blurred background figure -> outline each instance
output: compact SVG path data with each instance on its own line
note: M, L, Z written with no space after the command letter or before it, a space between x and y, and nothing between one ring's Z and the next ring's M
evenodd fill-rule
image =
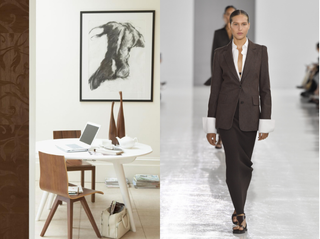
M161 90L163 85L164 86L166 83L166 81L161 81L160 86L161 84ZM162 55L160 52L160 63L162 63Z
M319 56L318 58L318 62L307 65L306 69L306 73L300 86L296 87L300 89L305 89L305 91L301 93L301 96L305 98L310 98L309 102L311 103L315 103L319 106ZM316 46L317 51L319 52L319 41Z
M213 60L214 54L215 49L219 48L228 44L232 38L231 30L230 25L230 21L229 23L230 16L236 9L234 6L230 5L226 7L223 15L223 19L225 23L224 27L215 31L214 34L212 47L211 58L211 62L210 66L212 71ZM215 148L220 149L222 148L222 141L220 135L219 136L218 141L215 146ZM204 85L209 86L211 85L211 76L204 84Z
M223 15L223 19L225 23L225 26L222 28L215 31L214 34L212 47L211 60L211 69L212 71L213 58L215 49L224 46L228 44L232 38L232 37L229 20L231 13L237 9L234 6L230 5L226 7ZM211 85L211 77L203 84L209 86Z
M166 85L166 81L161 81L160 84L160 100L161 98L161 92L164 88L164 85ZM160 63L162 63L162 55L160 52Z

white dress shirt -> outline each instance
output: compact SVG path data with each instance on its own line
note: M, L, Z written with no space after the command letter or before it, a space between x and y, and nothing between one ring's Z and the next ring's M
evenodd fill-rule
M243 57L242 58L242 64L241 75L240 77L239 72L240 72L238 68L238 62L239 52L236 45L234 44L234 40L232 40L232 51L234 63L239 80L241 80L241 76L242 76L246 58L248 46L248 39L246 39L246 41L244 45L243 44L241 53Z

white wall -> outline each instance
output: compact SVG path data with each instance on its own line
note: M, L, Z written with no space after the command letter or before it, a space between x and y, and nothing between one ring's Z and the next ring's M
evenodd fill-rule
M256 0L256 43L268 46L269 62L269 67L271 83L272 88L280 88L291 89L301 84L305 71L305 65L317 61L318 54L316 50L316 44L319 40L319 0L313 0L295 1L289 0Z
M161 81L167 81L167 87L177 86L181 87L185 86L189 86L193 84L193 43L194 35L193 31L194 19L193 17L194 13L194 0L161 0L161 51L162 55L161 72Z
M160 79L159 61L160 47L160 0L151 1L145 0L53 0L42 1L38 0L36 8L37 20L36 26L37 30L36 37L36 109L36 140L52 139L52 130L67 129L82 129L88 120L102 125L97 138L107 138L109 125L111 102L79 102L79 90L80 28L80 11L101 11L124 10L156 10L154 52L154 102L124 102L124 110L127 135L138 138L139 142L149 144L153 149L153 153L147 156L148 159L160 160L160 89L159 85ZM116 119L119 103L116 103L114 114Z

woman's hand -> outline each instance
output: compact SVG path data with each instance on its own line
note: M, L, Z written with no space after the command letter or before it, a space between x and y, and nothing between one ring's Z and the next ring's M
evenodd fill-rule
M269 133L259 133L258 140L258 141L266 139L268 137Z
M216 142L216 134L214 133L208 133L207 135L207 139L210 144L214 146L215 146Z

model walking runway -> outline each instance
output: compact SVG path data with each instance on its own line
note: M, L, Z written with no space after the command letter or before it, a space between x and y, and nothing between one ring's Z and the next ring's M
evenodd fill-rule
M161 238L209 238L251 238L255 239L264 238L272 239L319 238L318 226L319 222L318 196L319 192L319 149L318 128L319 121L318 112L314 105L302 102L296 90L273 90L273 109L272 116L277 122L277 127L267 140L255 142L255 149L252 156L253 168L253 175L247 195L246 206L246 213L252 215L248 219L249 231L241 236L233 235L230 214L233 208L226 182L226 169L224 153L224 149L219 150L208 144L202 129L201 118L207 111L207 102L210 91L209 87L183 88L179 87L169 88L162 92L161 115Z

